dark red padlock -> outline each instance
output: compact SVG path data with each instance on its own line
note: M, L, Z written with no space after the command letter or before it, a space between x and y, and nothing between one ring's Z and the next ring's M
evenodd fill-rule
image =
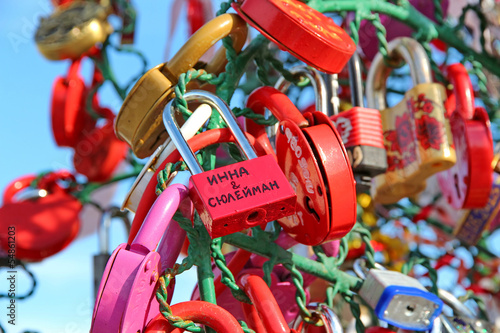
M446 104L447 112L450 116L450 125L457 158L456 164L449 169L437 174L438 180L443 194L455 209L470 208L480 208L486 205L491 191L493 178L491 170L491 165L493 158L493 144L488 115L484 109L479 107L474 108L474 91L466 68L461 63L451 65L447 67L448 77L454 87L453 92Z
M86 176L89 181L100 182L110 179L113 173L126 156L128 149L127 144L116 137L113 124L114 116L111 110L107 108L100 108L98 112L106 117L104 125L100 127L97 127L90 132L85 134L78 142L75 147L75 151L73 160L74 166L76 171Z
M379 327L378 327L372 326L374 327L369 327L365 329L365 333L397 333L387 328Z
M301 2L297 0L241 0L231 3L233 7L246 22L280 47L311 66L326 73L339 73L355 51L356 46L347 33L330 18Z
M51 113L52 131L57 145L63 147L74 147L84 131L90 131L95 125L95 120L85 111L86 99L88 95L88 90L83 79L79 73L82 58L72 61L66 77L59 77L55 80L52 91Z
M0 210L0 246L7 252L15 247L15 257L22 260L33 261L39 261L64 249L76 236L79 230L80 222L78 215L82 207L81 203L64 188L58 184L59 180L74 180L73 176L67 171L60 171L45 176L40 179L36 191L26 199L16 198L21 195L20 191L27 189L36 176L27 176L19 178L8 185L4 193L4 202ZM8 235L7 230L14 227L16 236Z
M317 245L330 240L341 238L350 231L355 222L356 216L356 200L355 183L347 154L340 137L333 124L327 116L320 112L305 113L303 117L299 111L286 95L274 88L268 87L260 87L250 94L246 106L262 115L267 107L280 122L276 137L277 157L279 165L297 194L297 214L278 220L284 230L299 242L308 245ZM248 118L246 124L248 132L255 136L262 146L271 147L264 127L256 124Z

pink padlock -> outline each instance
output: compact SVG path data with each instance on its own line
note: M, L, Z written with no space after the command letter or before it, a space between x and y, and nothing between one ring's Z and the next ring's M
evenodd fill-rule
M184 230L172 218L178 208L185 215L192 214L192 201L187 200L189 191L186 186L189 182L190 173L184 172L179 172L169 185L156 200L145 219L138 233L131 244L121 244L113 253L107 264L99 289L94 309L91 329L92 333L108 332L135 333L144 330L150 320L159 314L159 305L155 296L157 281L166 268L173 267L179 254L186 235ZM167 302L171 301L174 288L170 285ZM158 244L164 234L160 244Z

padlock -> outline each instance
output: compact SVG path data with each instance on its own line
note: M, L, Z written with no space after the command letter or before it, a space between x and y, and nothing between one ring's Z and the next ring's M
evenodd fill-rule
M318 318L316 319L324 324L320 326L311 325L306 323L299 317L295 321L293 325L294 329L299 333L343 333L344 331L341 323L339 318L335 312L331 308L324 304L316 303L309 303L306 308L312 313L313 318Z
M203 54L219 40L228 36L232 37L234 49L239 52L245 43L247 35L247 27L244 21L235 14L223 14L210 21L197 31L176 54L168 63L161 64L151 69L140 78L131 90L123 103L115 123L115 131L120 139L128 143L137 157L142 158L150 156L161 143L165 141L168 137L162 122L162 111L169 100L173 97L174 87L180 75L193 68ZM225 48L222 48L215 56L211 62L204 67L207 72L217 74L223 71L226 63ZM194 82L188 86L193 87Z
M265 107L269 109L280 122L276 137L277 159L279 165L297 194L297 214L278 220L284 230L299 242L308 245L316 245L345 236L351 229L355 222L356 216L356 203L355 182L345 149L333 124L327 116L320 112L306 113L303 117L286 95L271 87L261 87L252 92L245 105L258 114L264 114ZM247 119L246 128L265 147L264 141L270 142L263 126L255 124L252 120ZM334 189L343 189L338 192Z
M188 92L184 96L187 101L195 101L208 104L217 110L233 134L248 160L204 172L191 149L182 135L173 117L174 109L170 100L163 114L164 123L168 133L192 174L190 186L190 195L197 210L211 238L219 237L239 231L294 214L297 197L272 155L258 157L243 133L229 107L224 101L212 93L197 90ZM262 174L262 167L266 165L266 173Z
M138 176L135 180L131 188L125 197L121 208L122 210L127 209L132 212L136 211L139 203L143 195L144 190L152 179L161 164L176 148L169 138L162 145L157 148L155 152L151 155ZM182 135L188 139L194 136L203 125L207 122L211 115L212 109L206 104L200 105L186 121L181 128Z
M421 285L419 281L400 272L376 269L370 269L358 293L359 296L371 306L378 318L400 328L419 331L427 330L431 328L435 318L440 315L443 305L443 301L433 294L428 291Z
M219 333L243 333L244 331L236 319L228 312L215 304L202 301L188 301L175 304L170 306L173 315L184 320L193 322L205 325L213 329ZM146 333L160 333L173 332L178 333L185 331L180 329L175 329L163 315L159 314L149 323L144 331Z
M126 143L117 138L113 130L113 124L114 114L109 108L99 108L99 113L105 115L106 120L102 126L95 128L81 137L75 147L75 152L73 158L73 163L76 171L81 174L85 175L90 182L104 182L111 178L111 177L120 164L125 158L128 152L128 147Z
M381 111L385 147L387 154L387 173L374 177L371 189L372 196L376 202L387 204L394 203L403 198L417 194L425 188L425 182L427 178L436 173L447 169L454 165L456 158L448 119L445 116L443 101L446 99L445 88L440 84L432 82L430 62L423 47L415 40L408 38L399 38L392 41L388 44L389 57L396 60L404 59L409 66L414 85L412 89L405 93L404 99L395 106L390 108L386 108L386 81L391 69L384 64L384 58L380 53L374 58L368 73L366 88L367 106Z
M353 108L330 117L337 129L342 139L348 153L354 176L356 183L356 189L358 193L370 190L372 178L387 171L387 157L384 145L381 116L378 110L367 108L364 107L364 99L361 68L361 62L359 54L355 53L348 63L349 71L349 83Z
M121 212L118 207L110 207L103 212L98 229L99 254L93 256L94 279L94 298L97 298L97 294L106 265L111 255L109 248L110 230L111 220L116 217L120 218L124 225L128 236L130 229L130 221L127 213Z
M130 245L125 243L118 246L112 254L106 266L100 285L93 311L92 324L90 332L142 332L150 320L159 314L159 306L155 296L157 281L166 268L172 268L178 258L186 233L172 218L177 209L181 211L190 211L191 201L186 199L189 193L187 186L189 178L189 172L179 172L171 181L168 186L160 195L151 208L139 232ZM173 289L169 288L167 303L171 301Z
M66 77L59 77L55 80L52 88L51 111L51 118L52 130L56 144L61 147L75 147L80 136L84 133L90 131L94 128L96 121L88 113L85 108L88 90L83 79L79 74L82 57L72 61Z
M340 72L354 52L356 47L349 35L330 18L301 2L297 0L243 0L237 2L233 2L232 6L245 21L281 48L312 67L327 73L336 73Z
M97 3L85 1L76 1L62 5L56 8L54 13L46 18L41 18L40 24L35 35L35 41L39 50L45 58L52 60L75 59L80 57L87 52L98 43L103 43L113 30L111 25L107 21L108 14L105 8Z
M8 185L3 197L3 205L0 209L0 224L2 228L0 234L0 244L3 249L8 252L10 248L9 243L15 242L15 256L19 259L29 261L39 261L52 255L62 250L70 244L78 234L80 225L79 214L83 205L73 196L69 193L70 189L64 188L57 183L61 181L75 181L74 176L66 170L60 171L46 175L39 180L37 188L31 193L21 198L21 191L26 190L37 177L31 175L14 181ZM17 233L14 237L7 233L9 227L14 227Z
M474 91L466 68L461 63L451 65L447 67L449 81L454 85L453 93L448 100L449 104L450 123L457 159L457 163L449 169L437 174L438 181L443 194L455 209L472 208L482 208L487 204L492 185L491 165L493 158L493 145L488 114L482 107L474 108Z
M259 276L255 275L245 274L238 280L244 291L253 303L253 305L241 303L247 321L251 328L254 329L259 326L265 328L264 332L289 333L290 329L283 315L277 302L265 281Z

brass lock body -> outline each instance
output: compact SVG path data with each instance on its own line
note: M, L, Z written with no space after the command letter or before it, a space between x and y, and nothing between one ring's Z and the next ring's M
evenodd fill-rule
M233 46L238 53L245 43L247 35L247 24L235 14L223 14L210 21L193 34L186 43L169 62L161 64L151 69L142 76L132 89L126 98L115 121L115 131L118 137L129 144L137 157L144 158L152 155L156 148L167 139L168 135L163 124L162 113L165 106L174 96L174 87L177 83L180 75L195 67L201 57L218 41L225 37L230 36L233 41ZM224 71L226 63L225 49L221 48L212 59L204 68L208 73L217 74ZM196 82L190 83L188 89L200 88ZM175 118L181 125L184 121L178 114Z

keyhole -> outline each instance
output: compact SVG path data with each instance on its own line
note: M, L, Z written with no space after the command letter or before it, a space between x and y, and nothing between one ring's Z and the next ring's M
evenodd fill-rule
M314 215L314 216L318 222L320 221L320 217L318 213L316 211L312 206L312 200L308 195L305 199L305 204L307 208L307 210L310 214Z
M415 312L415 310L416 306L414 305L409 305L406 307L405 314L407 316L412 316Z
M459 183L458 174L454 174L454 183L457 195L460 200L461 197L461 193L459 187Z

